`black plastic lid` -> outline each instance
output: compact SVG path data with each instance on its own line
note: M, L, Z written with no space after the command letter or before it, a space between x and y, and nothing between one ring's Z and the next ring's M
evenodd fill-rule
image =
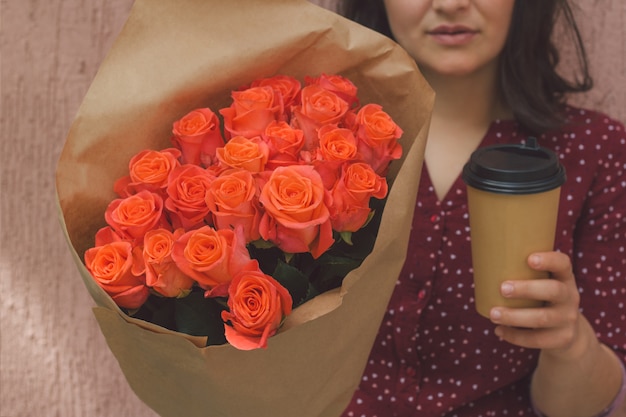
M471 156L469 161L463 168L462 179L468 185L474 188L486 191L504 194L530 194L548 191L559 187L565 182L566 174L555 153L550 150L538 146L535 137L529 137L525 144L516 144L494 145L477 149Z

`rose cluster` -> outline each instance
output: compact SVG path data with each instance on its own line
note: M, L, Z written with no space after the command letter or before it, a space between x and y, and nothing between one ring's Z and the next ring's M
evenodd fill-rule
M249 249L253 245L277 247L287 258L292 254L308 253L316 260L331 248L337 239L346 238L363 227L371 216L370 200L386 198L388 188L385 176L389 163L402 155L398 140L403 132L378 104L359 105L356 86L344 76L323 74L317 77L306 77L303 83L293 77L282 75L260 79L231 93L232 104L216 113L208 108L195 109L173 123L172 147L161 150L142 150L129 161L129 173L113 185L118 197L109 204L104 215L107 225L96 233L94 246L85 252L86 266L98 284L124 309L139 309L151 293L164 297L185 297L195 288L203 289L205 297L224 297L228 306L221 312L227 342L240 349L264 347L294 306L289 291L270 275L273 271L263 271Z

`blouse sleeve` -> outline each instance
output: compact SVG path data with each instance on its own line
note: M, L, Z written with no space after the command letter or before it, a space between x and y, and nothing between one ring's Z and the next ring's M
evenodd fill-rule
M582 176L593 176L585 189L586 195L580 196L584 202L574 230L574 242L572 260L575 275L581 295L581 310L594 328L599 339L609 347L613 349L622 361L626 363L626 151L626 135L624 125L603 115L598 115L593 125L584 131L592 136L581 152ZM579 178L569 178L570 182Z
M573 184L566 192L566 215L573 215L571 208L579 207L580 211L573 230L572 265L581 297L581 311L592 325L600 341L612 349L622 362L622 385L616 397L608 407L595 417L608 417L616 415L626 396L626 264L626 133L623 124L602 114L590 112L581 118L585 121L570 133L575 145L561 151L568 152L569 169L567 181ZM546 417L533 405L536 416Z

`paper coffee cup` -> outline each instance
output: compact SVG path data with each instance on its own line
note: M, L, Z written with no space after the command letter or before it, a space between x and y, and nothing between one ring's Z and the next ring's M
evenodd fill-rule
M503 298L500 293L500 284L506 280L517 280L547 278L547 273L532 270L527 263L528 256L534 252L553 250L559 202L560 188L566 179L565 170L554 153L537 145L535 138L529 138L525 144L495 145L477 149L463 169L462 177L467 187L476 311L487 318L493 306L518 307L536 307L541 305L541 301Z

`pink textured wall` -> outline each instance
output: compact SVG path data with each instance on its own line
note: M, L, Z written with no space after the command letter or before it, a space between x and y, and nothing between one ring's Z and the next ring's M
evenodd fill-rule
M0 162L1 178L0 223L0 303L1 324L0 337L0 417L41 416L79 417L146 417L156 415L133 395L107 347L90 310L93 304L78 275L69 254L57 220L54 187L55 165L73 117L102 59L124 22L131 6L132 0L53 0L1 1L1 121ZM590 94L576 99L578 103L601 109L624 121L626 116L626 3L622 0L579 0L584 35L589 47L597 87ZM330 4L332 0L321 1L317 3Z

